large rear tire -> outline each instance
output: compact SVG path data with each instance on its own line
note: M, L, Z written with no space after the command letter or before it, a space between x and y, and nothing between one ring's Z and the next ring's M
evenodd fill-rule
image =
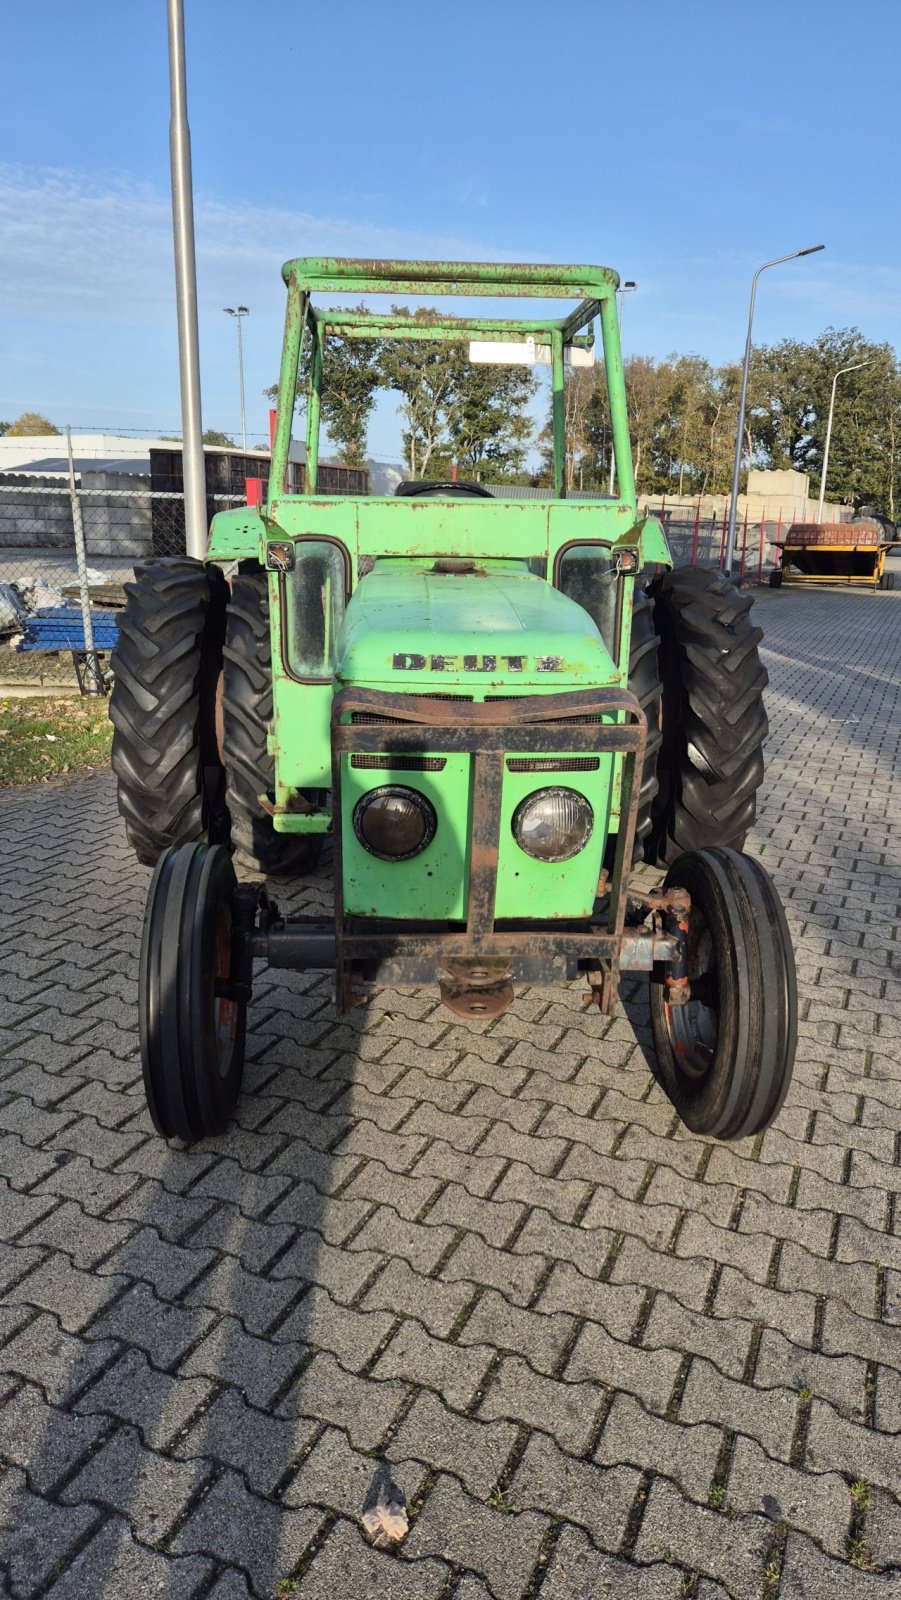
M292 877L309 872L315 865L321 849L321 835L276 834L271 817L259 801L262 794L274 798L274 760L267 748L267 731L273 715L273 698L267 573L255 562L245 562L233 580L224 650L223 710L227 801L231 822L231 838L237 860L251 870L273 877Z
M751 598L717 570L690 567L664 573L650 585L656 631L660 641L660 667L663 686L662 741L657 761L658 793L653 802L652 823L645 852L647 859L668 865L685 852L718 845L741 851L756 814L756 794L764 772L762 745L769 728L762 698L768 677L757 650L763 633L750 622Z
M191 844L172 847L160 858L149 889L144 920L139 977L139 1026L144 1086L151 1118L160 1135L191 1141L222 1132L229 1122L240 1090L245 1054L246 1003L223 994L232 975L235 872L225 847Z
M784 913L772 880L757 861L729 849L709 849L685 855L668 872L664 886L686 889L691 897L688 961L691 998L683 1005L669 1004L665 982L651 980L650 1009L660 1082L685 1125L694 1132L722 1139L735 1139L756 1134L770 1126L780 1110L790 1083L796 1046L798 1001L793 950Z
M128 838L140 861L151 866L168 846L189 841L225 841L228 835L228 819L224 804L224 777L216 733L216 695L221 669L228 587L219 569L186 556L162 558L135 567L135 581L125 585L126 605L118 620L119 638L110 663L115 677L108 711L114 727L111 762L118 784L118 802Z

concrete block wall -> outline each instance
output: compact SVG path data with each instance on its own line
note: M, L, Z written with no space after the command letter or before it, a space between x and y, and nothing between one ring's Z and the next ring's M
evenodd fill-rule
M74 542L71 509L68 497L64 494L45 492L49 489L57 490L64 486L58 478L37 478L21 474L2 473L0 480L0 549L70 549Z
M80 474L81 505L88 558L104 556L140 559L152 553L152 506L149 475L126 475L115 472L84 472ZM0 549L34 551L72 549L75 543L70 501L63 478L0 472ZM108 490L134 489L134 497L107 493Z
M125 475L113 472L95 472L83 471L81 475L82 513L88 555L145 558L152 553L152 502L149 497L150 475ZM104 494L104 490L136 489L135 498Z

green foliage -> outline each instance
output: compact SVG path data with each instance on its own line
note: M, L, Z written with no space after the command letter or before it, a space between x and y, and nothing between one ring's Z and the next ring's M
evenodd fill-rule
M466 471L506 478L522 473L533 425L526 409L537 385L529 370L470 364L465 340L407 340L349 339L334 333L328 336L323 364L321 393L322 417L330 439L348 465L362 464L366 457L368 423L380 388L399 396L403 450L412 477L449 477L454 460ZM305 411L309 389L313 340L308 336L304 341L298 383L298 403ZM412 315L427 325L435 319L433 310L421 306ZM265 392L272 400L278 395L276 386ZM406 307L392 307L392 311L409 314Z
M447 416L452 452L461 466L477 471L489 470L493 480L522 472L533 425L526 408L537 387L537 381L529 369L469 363L466 345L452 347L456 369L455 392Z
M445 471L449 454L440 448L447 443L447 418L455 400L457 387L457 363L454 357L454 346L443 340L385 340L380 367L382 385L400 395L400 411L404 424L402 437L404 452L412 478L425 478L437 450L436 460L431 465L434 474L443 458ZM419 307L413 315L417 320L428 323L434 320L434 314L429 307ZM392 306L392 312L406 313L409 308Z
M218 430L212 429L208 429L202 433L202 441L204 445L226 447L235 447L235 441L228 435Z
M890 346L867 341L858 329L827 330L811 343L793 340L755 348L752 355L743 445L743 466L796 470L809 476L812 496L819 490L833 377L840 368L868 363L838 379L827 481L827 499L857 505L869 502L894 517L901 515L901 369ZM638 491L693 494L730 491L741 380L740 363L728 363L716 368L700 356L674 354L662 361L635 355L624 362L634 469ZM603 363L594 368L566 371L567 488L603 489L608 482L612 442ZM550 422L538 438L544 454L544 478L550 470Z
M464 339L383 340L348 339L335 332L327 337L322 384L322 419L332 444L349 465L361 464L366 458L368 425L380 388L398 396L403 450L411 477L449 478L455 460L462 476L486 476L495 481L522 481L533 440L529 405L538 385L531 369L470 364ZM742 467L789 468L809 475L811 495L819 491L832 381L839 368L867 363L839 378L828 468L828 500L871 504L894 517L901 515L901 369L890 346L867 341L858 329L828 329L811 343L791 339L753 349L742 453ZM708 494L730 491L741 379L739 362L714 366L700 355L675 353L661 361L636 354L625 361L629 424L638 493ZM565 383L566 453L566 489L602 491L608 487L613 444L603 362L590 369L567 369ZM540 465L528 475L533 483L553 482L550 421L537 435ZM297 403L305 409L311 366L311 339L308 333L302 354ZM434 310L422 306L412 314L425 325L433 321Z
M378 389L382 386L382 343L378 340L345 338L335 333L327 336L321 382L321 417L330 439L346 465L363 465L366 458L368 425ZM312 361L312 336L308 328L303 342L297 388L298 408L305 413L309 391ZM278 386L274 385L264 392L273 403L277 400ZM365 311L363 305L347 309Z
M61 432L49 419L39 413L31 411L25 411L13 422L5 427L5 434L10 437L45 436L58 436Z

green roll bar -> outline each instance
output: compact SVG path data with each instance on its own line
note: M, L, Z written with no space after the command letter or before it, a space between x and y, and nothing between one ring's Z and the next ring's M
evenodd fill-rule
M313 346L307 413L305 494L316 493L320 428L322 369L328 335L331 330L347 338L386 338L457 341L534 338L550 345L555 497L565 496L565 348L594 345L593 322L599 316L608 390L617 478L621 499L636 508L624 380L615 297L620 277L610 269L586 265L516 264L301 258L286 262L281 271L289 291L280 371L278 408L269 485L269 504L280 496L286 478L301 347L307 325L312 330ZM562 318L454 317L437 313L426 323L407 313L314 309L311 296L315 293L396 294L427 297L457 295L579 300L574 310Z

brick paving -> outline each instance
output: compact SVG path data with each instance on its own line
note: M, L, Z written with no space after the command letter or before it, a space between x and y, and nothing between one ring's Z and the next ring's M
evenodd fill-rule
M261 974L252 1013L246 1090L232 1131L189 1151L158 1140L143 1106L136 1026L136 966L147 873L128 855L107 776L0 795L0 1219L0 1555L14 1600L108 1600L147 1595L183 1600L319 1600L630 1600L884 1600L901 1595L901 906L898 776L901 597L784 590L760 597L771 679L768 777L753 847L777 877L797 946L802 1005L795 1083L776 1126L760 1139L727 1146L687 1135L649 1076L647 1013L636 981L617 1020L585 1014L573 989L524 992L505 1016L488 1025L456 1023L430 993L381 992L350 1020L336 1021L324 977ZM407 1498L412 1527L396 1556L368 1548L357 1517L377 1475L389 1470ZM301 898L323 901L324 874Z

